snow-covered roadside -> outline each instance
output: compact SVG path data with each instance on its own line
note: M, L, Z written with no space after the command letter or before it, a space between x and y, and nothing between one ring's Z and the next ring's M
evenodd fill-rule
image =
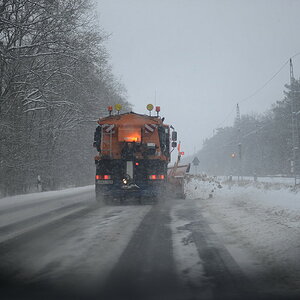
M221 186L219 182L216 178L203 175L204 176L198 175L190 176L185 179L184 184L184 188L185 194L187 199L206 199L215 196L218 190Z
M214 198L209 199L196 199L197 207L204 212L207 218L234 236L242 248L250 250L254 254L259 264L270 271L274 277L279 277L293 289L300 289L300 196L286 189L278 190L259 190L252 186L244 188L232 185L231 189L225 186L217 192ZM199 192L199 198L203 195Z
M55 191L41 192L12 196L8 197L0 198L0 210L15 206L16 205L33 203L38 202L45 200L52 200L64 197L66 197L79 194L88 192L93 190L94 189L94 185L90 185L90 186L79 187L75 188L70 188L62 190Z
M286 187L293 186L295 182L295 180L293 177L275 176L270 176L262 177L258 176L256 177L256 181L259 185L259 183L268 183L273 185L274 186L284 186ZM255 183L254 176L243 176L242 179L244 181L250 183ZM224 181L228 181L229 177L230 176L218 176L219 180ZM232 176L232 180L236 182L238 182L239 179L238 176Z
M262 190L258 189L253 186L240 187L238 186L232 186L229 190L228 186L224 186L222 190L218 194L221 198L230 199L238 199L242 202L242 199L252 205L263 208L271 215L275 215L279 219L282 221L291 222L291 226L298 225L300 228L300 195L287 189L273 190Z
M0 229L1 233L0 242L11 239L19 235L29 231L38 226L44 225L64 217L78 212L95 203L94 194L94 186L85 186L87 187L73 188L63 190L14 196L0 199Z

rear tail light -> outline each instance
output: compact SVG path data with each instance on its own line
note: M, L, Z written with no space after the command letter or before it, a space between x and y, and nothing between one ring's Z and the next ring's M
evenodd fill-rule
M97 180L110 180L111 179L111 175L96 175L95 178Z
M161 180L165 179L165 175L149 175L149 179L152 180Z

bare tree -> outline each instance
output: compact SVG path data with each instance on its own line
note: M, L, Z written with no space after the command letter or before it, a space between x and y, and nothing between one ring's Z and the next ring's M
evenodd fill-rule
M92 2L84 0L1 0L0 4L0 158L0 191L4 194L27 191L34 186L37 174L41 175L45 188L54 188L68 184L74 184L70 178L76 178L76 185L92 181L92 150L89 143L94 125L89 121L97 119L97 110L109 103L122 102L125 106L131 107L125 100L126 92L113 76L108 62L108 57L103 43L107 36L95 27L96 21L92 11ZM72 176L78 172L78 164L85 176Z

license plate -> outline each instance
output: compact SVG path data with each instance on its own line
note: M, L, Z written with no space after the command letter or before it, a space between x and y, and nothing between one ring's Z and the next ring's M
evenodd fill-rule
M113 180L97 180L97 184L113 184Z

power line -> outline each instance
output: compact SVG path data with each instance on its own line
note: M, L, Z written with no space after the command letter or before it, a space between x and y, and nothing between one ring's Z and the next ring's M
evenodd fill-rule
M277 72L274 73L269 80L268 80L261 86L248 96L239 101L239 103L245 102L246 101L252 98L258 94L274 79L284 68L290 61L290 59L296 57L300 55L300 52L299 52L295 54L290 58L283 63ZM236 105L235 104L230 112L223 121L216 126L217 129L220 126L231 116L235 109Z
M242 136L241 135L241 140L242 140L246 137L252 134L257 133L261 130L268 126L269 126L269 124L265 124L265 125L259 127L249 132ZM227 147L236 146L239 144L236 142L232 142L230 143L225 145L222 147Z
M250 99L256 95L261 91L276 77L283 69L289 62L289 58L280 68L274 75L273 73L273 76L260 87L255 91L247 97L241 100L240 99L240 103L244 102Z
M270 79L268 80L260 87L251 94L245 98L241 100L240 99L240 103L244 102L250 99L256 95L262 90L284 69L284 67L290 63L290 59L291 59L299 55L300 55L300 52L299 52L295 54L294 54L291 58L287 59L284 63L279 69L278 71L274 73Z
M218 127L220 126L226 121L227 121L228 118L232 115L235 110L235 105L230 112L223 121L216 126L216 128L220 128Z

